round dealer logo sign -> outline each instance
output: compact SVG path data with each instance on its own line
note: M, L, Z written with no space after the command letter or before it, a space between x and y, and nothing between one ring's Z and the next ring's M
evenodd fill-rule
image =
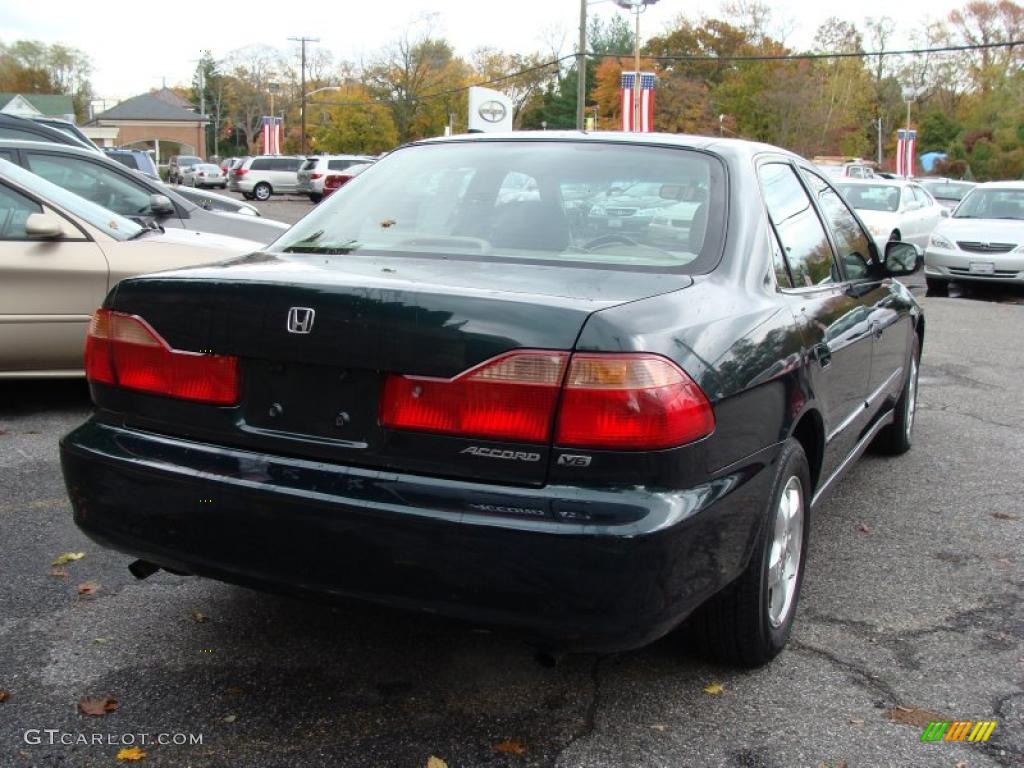
M484 120L491 123L496 123L500 122L506 117L507 111L506 106L499 101L491 100L480 105L478 109L479 116Z

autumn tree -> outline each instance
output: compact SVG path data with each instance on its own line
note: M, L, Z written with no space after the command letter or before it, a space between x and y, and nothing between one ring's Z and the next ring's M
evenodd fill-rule
M356 83L349 83L337 92L333 92L330 103L320 106L308 105L309 120L315 151L333 153L376 154L393 149L398 143L398 136L389 105L374 100L366 88ZM311 122L315 117L319 123Z

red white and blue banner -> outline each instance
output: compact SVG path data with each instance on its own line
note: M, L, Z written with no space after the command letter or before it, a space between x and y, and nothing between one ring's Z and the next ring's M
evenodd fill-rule
M914 173L916 158L916 130L899 129L897 135L896 174L902 176L909 178L913 177Z
M638 124L634 126L634 88L637 81L637 72L623 72L621 76L621 95L623 131L649 132L653 131L654 105L654 92L656 81L656 74L648 72L639 73L639 119Z
M281 154L283 135L283 117L262 116L262 130L261 135L262 153L269 155L277 155Z

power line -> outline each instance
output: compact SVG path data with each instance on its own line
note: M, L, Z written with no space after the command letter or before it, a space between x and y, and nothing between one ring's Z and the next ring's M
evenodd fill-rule
M914 49L873 51L804 53L788 54L766 54L722 56L714 55L684 55L664 56L648 55L643 58L654 61L688 61L695 62L760 61L811 60L846 58L869 58L900 55L919 55L954 52L961 52L1024 46L1024 40L1004 42ZM610 54L588 53L592 58L624 58L627 54Z

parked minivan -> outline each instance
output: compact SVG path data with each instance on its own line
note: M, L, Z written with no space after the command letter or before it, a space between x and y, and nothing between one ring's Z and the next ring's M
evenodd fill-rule
M300 194L307 194L313 203L317 203L324 197L324 181L329 172L341 172L354 165L374 162L374 158L366 156L354 155L320 155L307 157L298 173L298 190Z
M297 191L299 169L305 159L297 156L264 156L252 157L230 171L229 182L229 189L241 193L247 199L268 200L272 194L293 193Z

